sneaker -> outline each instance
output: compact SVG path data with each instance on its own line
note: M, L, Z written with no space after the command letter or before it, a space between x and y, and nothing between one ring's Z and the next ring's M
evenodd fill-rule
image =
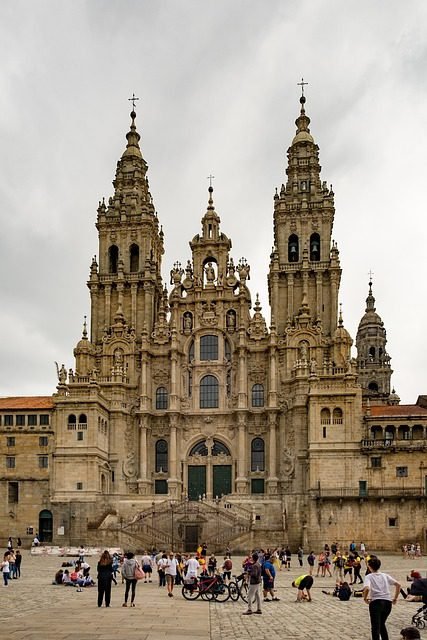
M133 603L132 602L130 606L132 607L135 607L135 604Z
M252 611L250 610L244 612L243 613L242 615L252 615Z
M262 614L262 611L261 610L257 610L253 613L258 614Z
M276 597L275 597L271 600L274 601L280 601L280 599Z
M127 607L128 606L127 603L123 603L122 606L123 607Z
M270 602L273 600L268 599L264 599L263 602Z
M144 583L147 583L147 580L144 580Z

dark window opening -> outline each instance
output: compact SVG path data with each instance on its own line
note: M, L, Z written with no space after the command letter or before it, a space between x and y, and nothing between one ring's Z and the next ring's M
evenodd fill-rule
M255 472L260 471L264 471L265 467L265 444L263 438L254 438L251 443L251 471Z
M48 446L48 437L46 436L40 436L39 439L39 445L40 447L44 447Z
M17 482L9 482L8 485L8 503L10 504L19 502L19 483Z
M218 408L219 404L219 388L218 381L213 375L208 375L203 377L200 383L200 408Z
M113 274L116 274L118 270L118 266L119 250L117 246L115 245L111 245L108 251L109 257L109 272Z
M4 425L7 426L13 426L13 415L5 415L4 418Z
M213 456L218 456L216 455L223 454L229 456L231 455L229 449L222 443L220 441L214 440L214 444L213 444L211 452Z
M254 494L262 494L265 492L264 489L264 479L260 478L256 478L258 479L252 479L251 482L251 493ZM260 516L256 516L256 518L260 519Z
M168 494L168 489L167 480L161 479L159 480L155 480L155 494L161 494L163 495Z
M255 407L263 407L264 405L264 386L261 384L255 384L252 388L252 406Z
M130 247L129 251L130 257L130 272L138 272L139 270L139 246L136 244L132 244Z
M156 441L155 453L156 457L155 462L155 470L157 473L162 472L166 473L168 470L168 443L163 439Z
M25 426L25 415L17 415L16 418L16 425L19 426Z
M156 391L156 409L161 410L166 410L168 407L168 394L167 389L163 387L159 387Z
M191 456L195 455L206 456L208 455L208 450L205 441L202 441L193 446L189 454Z
M27 418L28 422L26 423L30 426L36 426L37 424L37 415L28 415Z
M378 392L378 384L375 382L370 382L368 386L369 391Z
M320 261L320 237L318 233L313 233L310 238L310 260L313 261Z
M45 426L49 425L49 417L51 417L47 414L41 414L39 418L39 422L41 426Z
M298 262L299 260L299 243L298 236L294 234L293 234L289 237L288 242L288 261L291 262Z

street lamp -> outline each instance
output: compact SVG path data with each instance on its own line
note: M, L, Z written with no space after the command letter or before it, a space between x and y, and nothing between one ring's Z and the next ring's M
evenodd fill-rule
M170 550L174 551L174 518L173 503L171 500L171 543L172 549Z
M152 548L152 552L154 549L154 519L155 511L154 506L155 508L155 503L153 500L152 505L152 542L151 546Z

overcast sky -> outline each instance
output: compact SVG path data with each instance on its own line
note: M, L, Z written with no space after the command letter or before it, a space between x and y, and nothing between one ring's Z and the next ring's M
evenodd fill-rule
M257 291L268 320L267 273L273 235L273 190L283 182L287 150L295 132L301 77L308 81L306 110L311 119L311 132L320 148L321 178L334 186L336 210L333 238L338 242L343 273L339 300L343 303L344 323L354 339L364 309L370 269L373 274L376 307L385 324L394 373L392 381L404 404L415 402L419 394L427 393L426 280L427 82L427 1L419 0L270 0L80 1L2 0L0 4L0 208L1 314L0 395L50 395L56 388L55 360L74 368L73 348L81 335L83 315L89 313L89 292L86 285L92 255L98 251L95 223L98 200L111 195L116 163L124 149L130 121L128 97L135 91L142 152L149 165L150 188L165 234L164 279L176 259L184 263L190 257L189 240L200 231L200 220L206 209L208 174L214 174L214 199L223 232L232 239L234 259L245 256L252 267L250 285L254 300Z

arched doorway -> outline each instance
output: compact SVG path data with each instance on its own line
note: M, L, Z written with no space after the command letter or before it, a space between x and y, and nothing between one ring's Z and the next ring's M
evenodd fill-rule
M232 473L231 454L227 446L218 440L214 439L201 440L193 446L189 453L188 466L188 500L193 501L205 497L212 499L219 498L225 495L232 493Z
M42 510L39 514L39 540L42 542L52 542L53 534L53 517L51 511L47 510Z

